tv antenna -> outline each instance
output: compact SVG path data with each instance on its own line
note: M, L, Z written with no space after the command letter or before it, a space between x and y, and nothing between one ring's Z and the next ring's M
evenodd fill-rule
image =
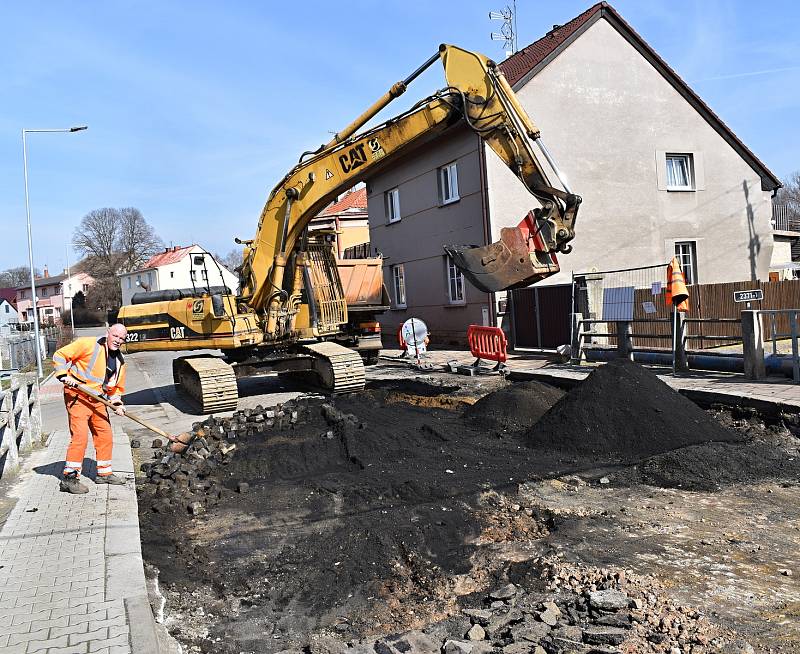
M490 20L502 20L503 22L499 32L492 32L490 36L492 40L503 41L507 57L517 52L516 5L516 0L511 0L510 5L506 5L501 11L490 11L488 15Z

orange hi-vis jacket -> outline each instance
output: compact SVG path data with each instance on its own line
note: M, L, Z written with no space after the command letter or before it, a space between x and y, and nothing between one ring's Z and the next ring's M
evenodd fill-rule
M56 351L53 357L55 368L55 376L60 379L67 375L79 380L97 394L104 394L110 398L124 394L126 374L124 360L120 352L117 357L117 367L116 372L109 380L105 382L107 358L106 337L96 339L92 337L81 337Z

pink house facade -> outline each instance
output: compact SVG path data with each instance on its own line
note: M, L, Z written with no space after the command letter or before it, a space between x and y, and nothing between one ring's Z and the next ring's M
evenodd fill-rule
M45 269L45 276L34 279L37 296L37 306L40 324L60 323L63 312L71 309L73 296L79 292L86 293L94 281L90 275L81 272L69 275L65 274L50 277ZM27 285L16 288L16 303L20 323L33 322L31 287Z

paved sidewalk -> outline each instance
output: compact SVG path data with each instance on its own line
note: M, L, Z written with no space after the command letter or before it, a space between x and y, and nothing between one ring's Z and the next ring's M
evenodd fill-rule
M89 487L89 494L76 495L60 492L58 487L69 435L63 428L52 433L46 448L33 452L24 463L26 470L9 491L18 501L0 530L0 651L5 654L42 652L122 654L159 651L152 616L147 599L140 547L138 517L129 438L114 424L114 471L130 479L126 486L95 485L91 480L95 474L94 463L84 469L84 481ZM94 459L91 444L86 457Z

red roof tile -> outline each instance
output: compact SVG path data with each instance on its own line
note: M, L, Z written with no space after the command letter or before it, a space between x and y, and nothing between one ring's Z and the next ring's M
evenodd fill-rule
M599 2L588 9L581 14L562 26L556 27L541 38L509 57L499 64L508 81L512 86L557 49L561 45L576 31L607 4L606 2Z
M4 300L8 301L11 305L15 306L16 294L16 288L6 287L8 288L0 288L0 300Z
M143 267L143 269L154 268L178 262L186 256L194 245L182 247L177 246L166 251L155 255L148 260Z
M367 195L365 186L358 189L346 193L341 199L320 212L319 216L324 216L333 215L355 210L362 212L367 212Z

